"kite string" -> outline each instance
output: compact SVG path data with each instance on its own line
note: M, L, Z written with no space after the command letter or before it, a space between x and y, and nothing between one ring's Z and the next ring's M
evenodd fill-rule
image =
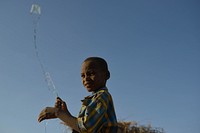
M58 97L58 92L56 88L49 72L47 71L46 70L44 65L39 55L39 51L37 45L37 34L38 24L40 17L41 12L40 7L39 5L33 4L31 8L31 11L30 11L33 17L34 17L33 21L34 31L33 29L34 36L33 34L34 44L35 54L38 61L44 77L46 84L47 82L48 90L50 91ZM48 121L46 121L44 127L45 133L47 133L47 129Z
M33 20L34 28L34 44L35 52L36 56L41 68L43 74L45 79L46 84L47 82L48 90L50 91L58 97L58 92L53 81L49 72L47 71L46 70L41 59L39 55L39 51L37 45L37 30L38 22L40 18L40 16L38 16L34 22Z
M46 120L45 127L45 133L47 133L47 126L48 122Z

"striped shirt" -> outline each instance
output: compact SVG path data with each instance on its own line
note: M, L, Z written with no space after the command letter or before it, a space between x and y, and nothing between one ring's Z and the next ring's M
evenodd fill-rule
M106 87L95 92L90 96L85 97L84 101L83 99L82 101L82 105L81 109L79 113L78 120L78 126L81 132L84 133L117 133L117 121L115 112L112 98Z

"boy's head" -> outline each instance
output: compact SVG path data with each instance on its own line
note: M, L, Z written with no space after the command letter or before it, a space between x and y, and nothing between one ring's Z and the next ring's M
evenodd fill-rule
M85 88L90 92L95 91L102 88L106 86L106 82L110 77L110 72L109 72L107 63L103 58L97 57L90 57L86 59L85 59L83 63L82 64L81 74L82 82Z

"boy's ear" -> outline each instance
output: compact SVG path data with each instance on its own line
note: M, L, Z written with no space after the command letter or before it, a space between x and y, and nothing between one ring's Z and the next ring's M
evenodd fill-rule
M108 80L110 77L110 72L108 70L106 74L106 79Z

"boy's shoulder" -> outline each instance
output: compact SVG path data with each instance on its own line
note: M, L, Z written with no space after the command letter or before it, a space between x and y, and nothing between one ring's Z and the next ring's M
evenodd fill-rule
M93 97L93 100L102 101L106 102L105 101L107 102L112 101L112 97L107 88L103 88L105 89L102 89L96 92Z
M94 94L96 97L101 96L109 96L110 94L107 88L106 87L104 88L99 90L95 93Z

